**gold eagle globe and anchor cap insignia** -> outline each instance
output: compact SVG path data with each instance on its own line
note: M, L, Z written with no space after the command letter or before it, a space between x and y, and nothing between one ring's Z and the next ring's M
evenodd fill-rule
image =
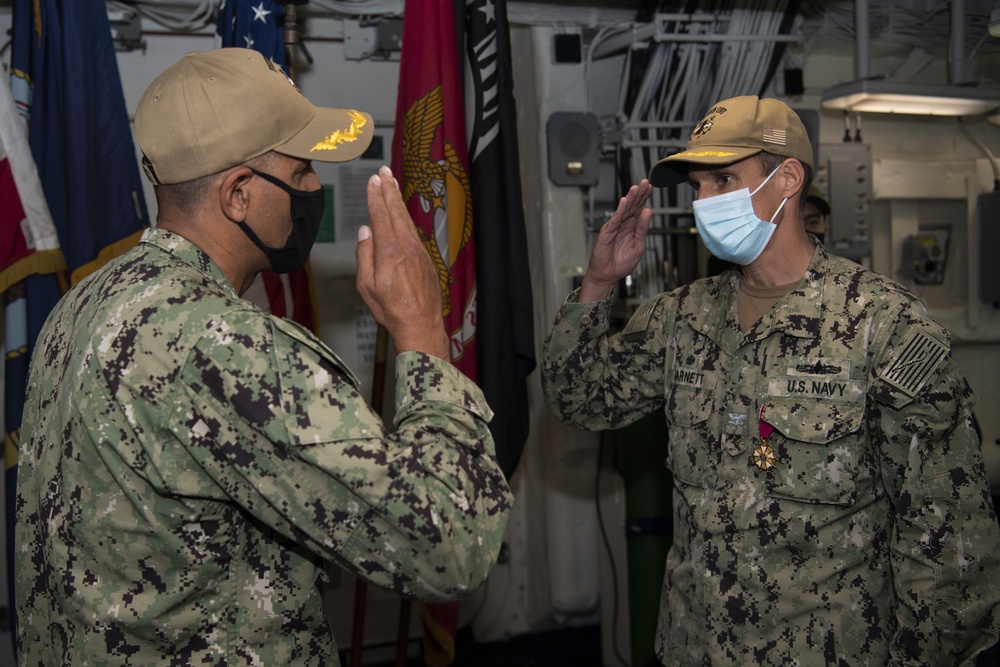
M403 152L403 200L408 203L412 197L417 196L422 210L433 217L435 234L431 237L418 226L424 243L437 269L444 316L451 312L450 287L454 280L450 270L460 252L472 236L472 207L470 179L455 149L447 140L443 140L443 157L435 158L431 155L435 139L444 120L443 88L439 85L417 100L405 112L403 141L406 148Z

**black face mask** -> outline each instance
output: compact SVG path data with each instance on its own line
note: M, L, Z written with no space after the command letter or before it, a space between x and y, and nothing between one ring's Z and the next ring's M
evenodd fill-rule
M253 173L287 192L290 198L290 212L293 226L285 245L280 248L267 247L245 222L238 223L239 227L247 236L265 255L275 273L288 273L302 267L307 260L318 233L325 209L325 194L322 188L312 191L296 190L270 175L251 169Z

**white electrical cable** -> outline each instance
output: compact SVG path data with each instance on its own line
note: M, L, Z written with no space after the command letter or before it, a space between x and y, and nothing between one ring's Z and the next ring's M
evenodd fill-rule
M586 89L586 100L593 100L592 87L592 69L594 54L597 47L604 41L610 37L631 31L634 27L634 22L620 22L601 28L591 41L587 49L584 63L584 78Z
M960 116L958 119L959 125L964 135L973 143L981 149L988 159L994 174L994 184L1000 184L1000 167L996 158L984 142L971 134L963 119Z
M676 46L680 58L679 69L682 74L678 79L681 90L690 90L697 80L694 76L699 70L694 60L698 57L699 44L693 43L683 43ZM664 118L677 118L681 111L680 107L684 100L683 96L676 95L664 106L668 109Z
M948 23L949 5L947 1L938 3L927 11L897 1L869 3L869 40L915 48L948 49L950 32L940 28ZM803 17L802 31L808 51L819 37L826 36L853 41L855 36L853 0L805 0L799 10ZM967 6L965 12L965 43L967 51L976 49L981 35L988 30L990 10ZM979 47L994 52L1000 49L1000 41L988 40Z
M122 10L131 9L144 18L154 22L170 30L185 32L200 30L214 24L218 0L192 0L187 8L175 2L168 3L160 1L150 0L113 1L106 2L107 7Z

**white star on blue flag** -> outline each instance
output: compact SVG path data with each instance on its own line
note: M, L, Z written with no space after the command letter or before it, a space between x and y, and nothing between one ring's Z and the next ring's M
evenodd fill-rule
M283 20L284 14L274 0L227 0L220 5L217 22L217 37L216 46L221 47L242 47L254 49L286 70L287 75L287 61L283 39Z

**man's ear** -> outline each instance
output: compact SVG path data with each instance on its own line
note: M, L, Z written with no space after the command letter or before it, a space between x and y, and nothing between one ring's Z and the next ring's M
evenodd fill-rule
M779 172L783 178L785 183L782 195L784 197L790 198L798 192L801 200L805 195L803 191L805 175L805 171L800 161L794 158L786 158L782 164Z
M239 166L224 173L217 182L217 193L220 209L227 218L236 223L245 221L250 203L250 197L249 184L253 176L252 170L247 166Z

